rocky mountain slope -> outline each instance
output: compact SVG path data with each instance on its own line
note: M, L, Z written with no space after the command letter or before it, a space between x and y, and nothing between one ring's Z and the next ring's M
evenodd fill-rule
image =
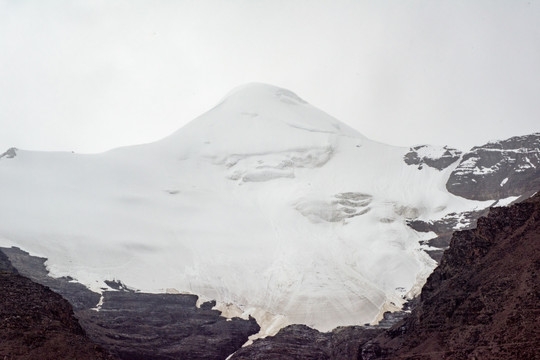
M330 359L334 360L357 359L361 354L361 346L383 331L380 329L368 329L358 326L339 327L329 332L324 333L308 327L304 325L291 325L282 329L274 336L263 339L256 340L253 344L242 348L235 353L230 359L233 360L293 360L297 359L308 360L325 360Z
M446 186L449 192L469 199L482 200L495 200L512 196L520 196L524 194L528 196L540 187L540 132L530 135L514 137L504 140L490 142L484 145L475 147L463 155L459 164L451 173Z
M534 359L540 357L540 329L538 317L540 304L540 193L530 199L506 208L492 208L487 217L479 218L476 229L457 232L452 239L450 247L445 253L440 264L430 276L422 290L419 304L405 321L375 340L363 349L362 359L393 358L438 359L442 358L463 359Z
M79 322L90 339L120 359L129 360L154 360L187 359L221 360L237 350L247 341L249 336L257 333L260 329L254 319L226 318L222 316L220 311L212 310L215 302L197 304L198 296L183 294L148 294L135 292L125 287L121 282L113 281L107 283L112 290L104 291L101 297L70 278L51 278L43 264L45 259L32 256L17 248L0 248L0 265L4 269L26 276L17 278L19 283L31 283L34 288L40 286L29 279L47 286L56 292L53 301L59 301L62 309L73 314L71 307L57 294L61 294L73 304L76 326L80 329ZM25 297L25 291L32 291L27 285L11 293L14 283L0 288L1 292L10 292L9 300L13 303L20 302L26 305L21 311L38 308L42 305L39 297L52 292L48 289ZM43 329L22 317L17 322L19 326L25 329L21 334L34 331L41 331L42 338L49 340L49 335L43 333ZM14 320L8 305L2 315L8 321ZM28 350L30 355L35 353L22 347L21 354ZM52 342L56 339L53 332L50 337ZM64 342L70 339L66 339L57 340Z
M90 360L115 360L104 349L90 341L74 316L71 305L59 295L19 274L14 269L5 255L0 250L0 358L7 360L28 360L39 359L48 360L67 359Z

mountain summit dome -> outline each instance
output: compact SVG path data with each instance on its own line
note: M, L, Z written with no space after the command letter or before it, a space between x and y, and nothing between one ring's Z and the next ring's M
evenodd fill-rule
M242 101L241 106L246 106L244 102L250 99L256 99L270 98L274 97L287 104L296 105L301 103L306 104L308 103L292 91L282 88L273 85L255 82L251 82L237 87L229 92L221 101L230 101L234 99Z
M291 91L270 85L256 83L252 83L237 88L231 92L217 105L209 111L191 122L164 140L178 144L189 147L190 154L198 149L206 153L210 151L232 153L272 152L316 146L326 146L333 142L336 136L344 136L365 139L362 135L355 130L324 112L312 106Z

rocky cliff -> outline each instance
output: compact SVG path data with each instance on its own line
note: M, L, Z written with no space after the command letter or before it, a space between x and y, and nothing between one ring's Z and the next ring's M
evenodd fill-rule
M291 360L295 359L310 360L332 360L357 359L360 355L362 346L376 335L381 333L383 329L368 329L358 326L339 327L330 332L324 333L320 332L305 325L291 325L281 330L275 336L257 340L251 345L238 350L231 358L231 360Z
M426 145L418 145L420 146L411 147L403 159L407 165L416 165L420 171L426 166L439 170L443 170L460 159L461 151L447 146L442 147L437 147Z
M408 318L364 347L361 359L398 358L425 359L535 359L540 357L540 331L538 320L540 308L540 283L538 276L540 269L540 193L527 201L504 208L492 208L487 217L479 218L476 229L454 233L449 249L445 252L440 264L430 276L423 288L419 304Z
M530 135L513 137L505 140L491 142L481 146L475 147L463 155L459 164L452 172L446 185L448 191L456 195L475 200L495 200L512 196L530 195L540 187L540 132Z
M149 294L121 291L115 292L109 291L104 293L103 305L99 311L89 309L77 312L77 316L92 339L123 359L128 360L162 360L179 359L202 360L222 360L237 350L248 340L248 336L259 331L259 327L254 319L244 320L239 318L225 319L219 311L211 309L213 304L209 303L203 304L200 308L196 308L197 296L178 294Z

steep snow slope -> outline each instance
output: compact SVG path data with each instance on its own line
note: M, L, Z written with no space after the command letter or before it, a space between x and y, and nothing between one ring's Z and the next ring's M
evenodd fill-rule
M449 194L444 186L453 166L441 171L428 167L420 171L402 161L409 148L398 148L371 141L349 127L308 104L290 91L262 84L250 84L234 91L214 108L167 138L150 144L121 148L97 155L16 151L13 157L0 157L0 246L17 246L48 259L48 267L55 276L69 275L99 292L106 279L119 279L129 286L145 291L162 292L169 288L201 295L255 314L263 325L293 323L304 323L324 331L340 325L369 323L392 304L400 305L408 292L417 292L435 265L418 244L426 236L407 227L404 220L414 218L426 219L441 217L450 212L487 206L483 203L463 199Z

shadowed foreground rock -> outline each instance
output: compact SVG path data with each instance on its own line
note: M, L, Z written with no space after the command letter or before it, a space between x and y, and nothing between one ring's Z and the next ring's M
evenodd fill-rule
M363 347L362 359L408 358L413 359L540 359L540 280L538 276L540 269L540 193L532 198L507 208L492 208L488 216L478 220L477 228L455 233L449 248L445 253L440 264L428 279L422 291L419 305L407 319Z
M103 302L99 312L95 310L101 297L69 277L51 278L44 264L46 259L33 256L18 248L0 248L10 258L0 258L0 267L4 259L7 266L34 281L49 287L69 300L75 310L75 315L91 340L100 345L114 355L125 360L152 360L189 359L222 360L237 350L247 341L249 336L258 332L260 328L254 319L245 320L239 318L227 319L221 316L221 311L212 310L214 303L208 302L196 308L197 296L182 294L156 294L140 293L132 291L119 281L106 281L109 286L120 291L103 291Z
M0 250L0 360L51 360L66 359L89 360L114 360L103 349L90 341L75 318L70 304L60 296L47 288L13 272L11 265L4 254Z
M88 310L77 312L77 316L91 339L100 344L122 359L131 360L208 359L223 360L242 346L251 334L257 333L260 329L255 319L245 320L238 318L228 320L220 315L220 311L211 310L211 306L196 307L197 296L177 294L149 294L129 292L109 292L104 292L104 301L100 311Z
M257 340L251 345L241 349L234 354L231 360L291 360L295 359L312 360L326 360L357 359L360 353L361 346L376 335L382 332L382 329L367 329L357 326L339 327L328 333L322 333L316 330L303 325L291 325L282 329L275 336Z
M49 276L49 273L45 266L46 258L33 256L17 247L5 248L1 247L0 251L6 255L13 266L22 275L39 284L46 286L56 293L60 294L64 298L73 306L75 312L82 309L92 308L96 306L100 299L100 295L90 290L82 284L71 281L74 279L70 277L53 278Z

